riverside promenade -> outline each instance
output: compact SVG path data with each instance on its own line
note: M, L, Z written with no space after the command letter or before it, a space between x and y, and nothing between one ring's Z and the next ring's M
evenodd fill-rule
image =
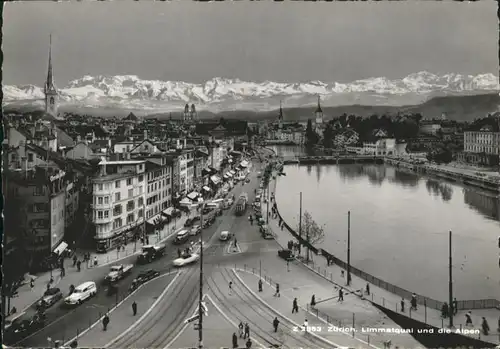
M314 255L309 263L303 265L331 282L337 288L342 287L361 298L387 309L402 314L400 305L402 300L406 303L404 315L413 319L437 328L448 328L449 319L442 319L440 310L420 305L416 311L408 312L409 304L410 299L403 299L398 295L387 291L373 284L369 285L371 291L369 296L364 293L368 282L354 275L351 278L351 285L347 287L345 277L342 277L342 268L336 265L327 265L326 258L319 255ZM472 318L473 326L465 327L465 310L459 310L454 319L454 327L451 332L464 329L473 330L473 333L463 334L473 338L482 340L486 342L496 344L500 343L500 309L482 309L472 310ZM273 219L270 217L268 226L273 232L276 240L283 248L287 248L288 241L295 240L292 234L284 227L283 229L279 227L279 219ZM326 302L321 302L314 308L318 317L329 318L334 316L335 309ZM481 328L482 318L484 317L487 321L491 330L487 336L483 334ZM271 192L274 192L276 185L276 180L271 180L269 186ZM265 217L267 209L266 205L262 205L263 215ZM303 247L302 251L305 257L305 249Z
M54 280L52 287L59 287L64 294L68 290L70 285L77 285L87 271L106 266L116 263L122 260L141 253L142 244L139 242L129 242L124 249L117 251L116 249L108 251L107 253L91 253L91 263L86 264L82 263L80 273L77 268L72 266L72 261L66 259L65 263L66 275L62 278L59 269L45 272L35 275L26 275L25 282L17 291L17 295L11 299L11 309L13 306L17 309L16 313L7 316L6 319L11 321L21 315L37 301L41 298L52 276ZM182 228L188 216L184 215L180 218L164 226L159 235L154 232L148 235L150 243L164 242ZM77 251L76 254L79 260L83 260L82 256L85 251ZM30 281L31 277L35 280L33 289L30 288ZM93 263L95 256L97 259L97 266L93 267Z

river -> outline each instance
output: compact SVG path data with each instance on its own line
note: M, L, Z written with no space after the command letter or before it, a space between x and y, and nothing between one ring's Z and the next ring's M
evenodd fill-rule
M299 206L299 193L303 192L302 211L308 211L316 222L325 228L325 237L321 247L344 260L347 252L347 212L351 211L351 261L352 265L375 276L413 292L444 301L448 298L448 231L453 231L453 256L454 294L459 300L491 298L500 299L500 275L498 238L500 234L500 199L475 189L417 175L411 172L384 165L314 165L310 166L286 165L285 170L286 176L280 177L276 190L276 199L280 213L288 224L293 227L298 226ZM296 147L273 147L281 155L298 154Z

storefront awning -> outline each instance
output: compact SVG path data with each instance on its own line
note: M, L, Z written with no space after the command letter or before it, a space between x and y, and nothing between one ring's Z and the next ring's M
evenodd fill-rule
M190 193L187 196L189 199L194 200L199 196L199 193L194 191Z
M66 242L62 241L56 248L53 252L54 253L59 256L67 249L68 245Z
M187 197L185 198L180 201L180 205L185 206L190 206L192 203L192 201L188 198Z
M151 225L155 225L156 223L155 221L159 220L160 222L165 220L167 218L161 215L162 214L157 214L157 215L147 220L146 223L150 224Z
M214 175L210 177L211 181L215 184L219 184L221 182L221 178L215 175Z
M169 216L173 216L171 215L173 214L175 209L173 208L175 207L170 207L162 211L162 214Z
M212 191L211 190L209 187L205 186L204 185L202 189L208 192Z

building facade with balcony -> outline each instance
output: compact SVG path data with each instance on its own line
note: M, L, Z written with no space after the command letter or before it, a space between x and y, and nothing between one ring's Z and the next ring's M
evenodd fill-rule
M498 166L500 158L500 132L491 132L486 127L478 131L468 131L464 132L464 151L457 154L457 160L470 164L481 166Z
M146 164L144 160L103 161L99 162L99 175L92 180L93 189L92 210L92 221L95 227L95 237L97 251L105 251L123 243L131 238L141 230L144 222L147 178L146 177Z
M146 219L149 221L157 217L164 210L171 206L172 190L171 186L172 168L167 162L167 158L163 156L156 158L147 160L146 165L147 186L146 195Z

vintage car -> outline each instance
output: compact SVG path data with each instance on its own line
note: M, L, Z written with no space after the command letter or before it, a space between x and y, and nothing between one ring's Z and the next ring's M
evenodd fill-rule
M36 303L37 308L41 308L45 309L52 306L53 305L58 301L63 298L63 294L59 288L51 288L47 290L46 290L44 294L40 300Z
M173 265L176 267L181 267L195 262L199 260L200 256L198 254L192 253L188 253L190 254L184 254L179 258L178 258L173 261Z

